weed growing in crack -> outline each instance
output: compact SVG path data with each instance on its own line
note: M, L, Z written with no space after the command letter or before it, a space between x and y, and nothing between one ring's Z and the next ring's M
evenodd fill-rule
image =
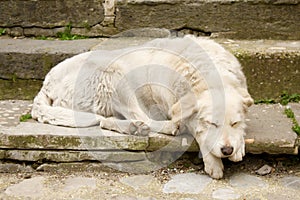
M32 118L31 114L27 113L29 114L22 115L20 118L20 122L25 122L30 119L32 119Z
M0 28L0 36L7 34L6 33L6 29L2 28Z
M61 40L73 40L80 39L84 39L88 38L86 36L74 35L71 33L72 27L71 23L70 23L64 28L66 29L62 32L58 32L57 35L57 37Z
M291 102L300 102L300 94L295 93L291 94L287 93L288 92L284 92L279 96L280 97L276 99L272 98L268 99L263 99L255 100L254 104L274 104L279 103L283 105L286 105Z
M291 119L293 124L292 129L293 131L297 133L297 135L299 135L300 137L300 127L295 117L295 115L291 108L287 107L284 112L285 112L286 116Z
M299 102L300 100L300 94L296 94L298 93L291 94L291 95L286 92L284 92L280 97L280 102L282 105L286 105L290 102Z

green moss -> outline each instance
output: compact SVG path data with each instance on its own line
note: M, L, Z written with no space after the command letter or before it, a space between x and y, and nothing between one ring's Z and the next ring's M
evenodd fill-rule
M6 33L6 29L2 28L0 28L0 36L7 34Z
M86 21L82 23L82 25L86 30L90 31L91 29L91 27L87 21Z
M32 119L32 118L31 114L27 113L29 114L22 115L20 118L20 122L25 122L30 119Z
M0 79L0 100L14 99L17 100L17 99L22 100L32 100L36 95L40 89L42 84L42 80L36 80L30 79L26 80L20 79L8 80Z
M35 38L35 39L40 40L54 40L54 38L45 36L38 36L36 37Z
M274 99L261 99L259 100L255 100L254 103L257 104L275 104L276 102L276 100Z
M289 94L286 92L285 92L281 95L280 102L282 105L286 105L290 102L299 102L300 100L300 94L294 93L293 94Z
M74 147L78 147L81 145L81 141L80 138L74 137L54 137L52 141L52 144L50 145L54 145L62 148Z
M42 59L43 61L43 74L47 74L52 68L54 66L56 65L53 63L53 57L52 59L51 55L47 54L44 54Z
M293 124L292 129L292 130L300 136L300 127L295 117L295 115L291 108L286 108L284 112L285 112L286 116L291 119Z
M75 35L71 33L72 31L72 26L70 22L65 28L66 29L62 32L58 32L57 34L57 38L59 38L61 40L69 40L84 39L88 37L85 36Z
M279 99L283 91L288 91L290 94L295 93L300 93L299 84L299 77L297 73L300 60L298 53L270 53L264 52L260 53L256 53L249 51L244 51L240 49L234 49L233 52L240 62L243 68L243 72L247 78L247 83L249 92L254 99Z
M47 149L69 149L81 146L81 142L80 138L63 136L59 136L39 135L13 135L3 136L2 134L1 138L0 143L1 146L5 146L11 148L38 149L42 148Z
M6 139L2 139L1 141L1 145L4 146L8 146L12 148L23 148L32 147L32 145L33 143L36 147L39 142L40 141L36 139L38 138L32 135L22 137L11 135L9 135Z
M299 102L300 100L300 94L296 93L289 94L288 92L284 91L279 97L275 98L265 99L261 99L255 100L254 104L274 104L279 103L283 105L287 105L290 102Z

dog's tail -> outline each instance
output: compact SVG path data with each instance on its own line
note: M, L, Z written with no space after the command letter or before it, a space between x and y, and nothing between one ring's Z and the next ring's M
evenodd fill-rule
M86 112L76 111L66 108L57 106L52 106L51 103L51 99L44 93L43 89L42 89L35 98L34 101L31 113L33 119L35 119L42 123L47 123L55 125L65 126L72 127L87 127L99 125L101 120L103 117L99 115L91 113Z

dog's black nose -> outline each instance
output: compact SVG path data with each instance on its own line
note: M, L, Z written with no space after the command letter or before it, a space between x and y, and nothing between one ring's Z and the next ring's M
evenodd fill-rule
M221 151L223 155L228 156L232 154L233 152L233 147L231 146L225 146L221 148Z

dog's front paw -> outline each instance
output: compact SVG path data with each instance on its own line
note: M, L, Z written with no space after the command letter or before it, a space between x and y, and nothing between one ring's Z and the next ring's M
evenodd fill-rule
M242 161L244 154L245 154L243 149L241 149L236 152L236 153L229 157L229 161L230 160L234 162L237 162Z
M205 166L205 172L211 176L212 178L217 179L221 179L223 176L223 169L221 167L217 166Z
M203 158L205 167L205 172L211 176L212 178L217 179L221 179L223 177L223 173L224 167L221 159L216 157L212 155L209 155L205 157L207 158Z
M150 133L150 127L148 125L141 121L134 121L136 122L131 122L129 126L129 133L133 135L146 136Z

